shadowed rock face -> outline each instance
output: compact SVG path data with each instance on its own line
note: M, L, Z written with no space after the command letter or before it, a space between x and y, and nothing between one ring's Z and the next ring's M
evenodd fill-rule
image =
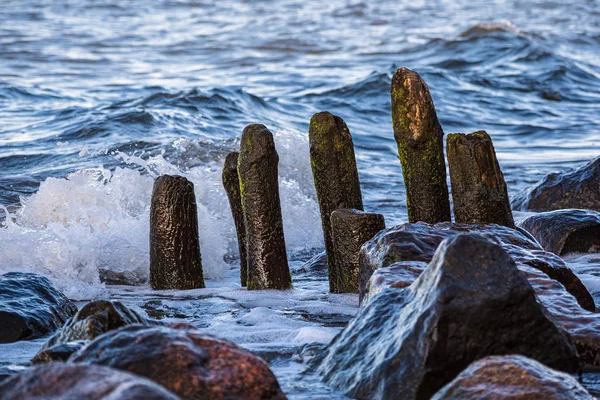
M238 160L238 170L242 203L246 232L248 269L247 286L249 290L264 289L288 289L292 285L286 253L278 183L278 166L279 158L276 151L272 133L263 125L254 124L246 126L242 135L240 153Z
M443 130L439 123L433 102L428 88L422 78L417 73L406 68L399 68L393 76L391 86L392 119L395 139L397 143L404 181L406 186L408 215L410 223L420 221L431 223L451 220L448 190L446 179L446 169L443 146Z
M447 135L447 144L448 162L451 180L454 215L456 223L498 224L513 228L515 227L509 201L507 187L497 159L491 138L485 131L479 131L471 134L464 134L456 133Z
M230 342L206 335L189 325L181 323L167 327L163 326L149 327L138 325L132 325L104 334L71 358L70 362L105 365L146 377L162 385L183 398L192 399L285 399L276 378L262 359Z
M102 366L56 363L49 363L26 370L0 383L0 400L57 399L115 400L178 400L177 396L149 380L135 375Z
M600 156L576 170L549 174L533 187L520 193L513 198L512 203L513 209L520 210L545 211L574 208L579 209L588 209L600 211L600 166Z
M433 225L422 223L415 224L402 224L382 231L371 240L362 246L360 258L360 295L361 301L365 294L365 289L373 271L400 261L418 261L429 262L438 246L444 239L464 232L477 232L498 240L518 265L527 265L538 269L560 282L577 300L580 305L586 310L595 311L594 299L580 280L566 264L563 260L553 254L544 251L526 231L512 229L497 225L486 225L441 223Z
M343 293L346 292L359 292L359 252L362 245L385 227L384 217L380 214L368 213L359 210L347 209L337 209L331 215L331 229L334 248L335 262L329 265L329 279L331 292Z
M596 253L600 252L600 213L589 210L568 209L536 214L522 221L519 225L533 235L545 250L561 256L570 253L576 252L583 253L592 252Z
M239 153L235 152L230 152L226 157L222 173L222 179L223 185L227 194L236 230L240 262L240 276L241 286L247 286L247 281L246 230L244 221L244 217L241 199L239 177L237 168Z
M535 399L554 400L592 400L593 398L578 382L575 378L567 374L551 369L536 361L519 355L511 355L509 356L493 356L484 358L475 362L462 372L451 382L445 386L433 396L431 400L486 400L490 399L507 400L531 400Z
M346 392L349 396L361 399L427 399L475 360L489 355L522 354L535 359L551 367L572 373L580 370L576 349L567 333L550 319L544 307L538 302L532 287L506 251L497 243L477 234L462 234L445 240L439 247L429 265L411 286L401 289L385 289L371 300L333 341L323 355L318 369L325 381Z
M11 272L0 276L0 343L9 343L21 340L28 340L41 337L53 332L64 324L66 320L75 314L77 310L76 306L46 278L36 274L29 273Z
M363 205L360 184L356 162L352 137L348 128L343 119L328 112L321 112L312 116L309 126L310 158L317 197L319 204L326 251L330 268L335 265L335 258L332 231L330 219L332 212L338 209L352 209L363 210ZM331 291L336 292L335 278L331 287Z
M119 301L114 301L96 300L85 305L77 312L75 316L66 323L63 328L48 340L43 346L38 354L34 357L33 362L45 362L55 360L63 360L68 358L67 353L72 353L82 348L81 341L90 341L104 333L131 324L140 324L149 325L150 323L146 318L134 310L128 308Z
M199 243L197 209L193 183L181 176L163 175L156 179L153 189L150 216L150 284L153 289L184 289L204 288L204 282Z

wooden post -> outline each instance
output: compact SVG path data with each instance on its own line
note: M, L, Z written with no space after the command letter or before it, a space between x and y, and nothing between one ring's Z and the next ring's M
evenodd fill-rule
M237 167L239 152L231 152L226 157L224 164L222 175L222 179L223 185L227 194L235 225L237 237L240 261L240 276L241 286L245 287L247 283L246 229L245 227L243 211L241 200L239 178Z
M439 123L431 96L428 87L417 73L406 68L399 68L393 77L391 87L392 117L394 133L406 188L409 222L416 222L420 221L431 223L450 221L451 217L443 147L443 131Z
M314 115L311 119L309 128L310 157L317 198L319 203L326 251L330 270L335 263L335 253L333 249L332 229L330 220L332 211L341 208L363 209L362 197L352 138L348 128L343 119L328 112L321 112ZM330 280L330 286L336 280ZM332 285L329 290L335 291Z
M350 292L359 293L359 252L362 245L366 242L374 237L377 233L385 228L385 224L383 215L374 213L367 213L359 210L347 209L337 209L331 215L331 224L335 258L335 264L329 264L329 271L330 291L338 293Z
M153 289L185 289L204 288L204 283L198 232L197 208L193 183L181 176L162 175L155 181L152 196L150 216L150 284Z
M456 223L496 224L503 225L511 228L515 227L510 205L506 184L497 159L491 138L485 131L479 131L471 134L448 134L447 139L447 148L455 219Z
M240 154L238 160L238 170L242 204L246 229L248 275L247 280L247 286L248 290L273 289L288 289L292 285L286 253L279 193L278 178L278 163L279 159L275 147L272 134L264 125L255 124L246 126L242 135Z

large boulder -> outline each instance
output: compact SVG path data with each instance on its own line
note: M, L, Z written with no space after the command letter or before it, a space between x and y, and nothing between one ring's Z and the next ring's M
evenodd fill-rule
M575 209L567 209L536 214L523 221L518 225L533 235L545 250L560 256L575 252L582 253L600 253L600 213L595 211Z
M576 349L568 334L554 323L537 298L525 275L520 271L508 253L496 242L477 234L463 234L446 239L438 248L432 261L412 285L402 289L386 289L372 299L331 343L323 355L318 370L326 382L342 390L349 396L361 399L427 399L475 360L489 355L522 354L537 360L551 367L572 373L579 371L579 362Z
M28 340L42 337L53 332L64 324L77 310L76 306L46 278L40 275L30 273L10 272L0 276L0 343L9 343L21 340Z
M56 399L116 400L176 400L179 398L164 388L147 379L103 366L89 366L76 364L54 363L50 363L28 369L0 383L0 400Z
M119 301L98 300L85 304L66 325L46 342L32 361L35 363L53 361L64 361L73 353L81 348L85 343L94 339L104 333L131 324L139 324L148 325L152 324L144 316L134 310L128 308Z
M131 325L104 334L72 357L69 362L104 365L123 370L148 378L162 385L183 398L192 399L285 399L277 380L265 362L260 358L230 342L204 334L190 325L181 323L169 326L155 326Z
M561 259L553 254L543 251L533 240L526 237L527 233L496 226L441 224L432 225L424 224L405 224L383 231L361 249L363 269L376 268L377 264L386 266L376 269L370 278L364 285L363 304L378 293L388 287L403 287L410 286L427 266L427 262L433 258L436 244L442 241L444 237L450 237L469 230L469 226L476 232L487 234L500 242L527 277L538 297L556 322L568 331L575 343L582 362L587 366L600 367L600 314L583 309L573 295L558 281L549 277L540 266L547 270L554 268L557 272L566 269L572 274ZM585 299L583 291L578 291L580 298ZM417 259L420 261L393 261Z
M431 400L486 400L490 399L505 400L532 400L536 399L553 400L591 400L595 399L579 383L575 378L567 374L551 369L536 361L519 355L511 355L509 356L492 356L484 358L475 362L462 372L451 382L445 386L433 396Z
M560 282L568 292L572 294L583 308L590 311L595 311L594 299L578 277L565 263L560 257L544 251L531 235L523 230L516 230L498 225L459 224L446 222L432 225L420 222L413 224L409 223L403 224L381 231L361 248L359 285L361 303L366 293L366 287L373 272L378 269L402 261L414 261L429 262L440 243L445 239L466 232L477 232L499 241L502 246L519 266L524 265L539 269L551 278Z
M552 173L548 175L532 187L516 195L512 200L512 208L518 210L545 211L574 208L600 211L600 166L600 156L578 169L559 173Z

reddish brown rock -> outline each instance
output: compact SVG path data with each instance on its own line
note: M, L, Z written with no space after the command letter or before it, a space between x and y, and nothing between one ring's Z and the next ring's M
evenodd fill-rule
M176 396L164 388L149 380L135 375L103 366L59 363L47 363L24 371L0 383L0 400L61 399L116 400L178 400Z
M431 400L485 400L489 399L506 400L533 400L537 399L552 400L592 400L593 398L579 383L573 376L551 369L540 363L529 358L517 355L509 356L493 356L484 358L475 362L462 372L451 382L445 386L433 396Z
M140 325L131 325L108 333L98 338L87 347L72 357L69 361L90 364L100 364L127 371L150 379L164 386L183 398L192 399L285 399L277 380L265 362L260 358L230 342L204 334L190 325L181 323L168 326L149 327Z

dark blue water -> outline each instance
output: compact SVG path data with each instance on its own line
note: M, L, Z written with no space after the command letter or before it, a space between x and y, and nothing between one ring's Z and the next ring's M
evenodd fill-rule
M280 171L285 230L291 259L298 263L323 245L307 153L306 131L312 113L327 110L344 118L353 134L366 209L383 213L389 223L406 220L405 193L391 125L389 85L394 70L402 65L418 71L428 83L445 133L485 130L492 136L511 194L521 190L551 171L568 169L600 154L600 1L592 0L574 2L509 0L460 2L452 1L190 1L79 0L64 2L37 0L4 0L0 8L0 202L4 228L0 229L0 272L11 270L37 271L49 276L74 299L126 295L127 289L107 288L99 278L102 270L130 273L132 284L147 280L149 197L153 178L161 173L182 173L195 182L198 201L202 251L209 282L215 288L235 285L235 242L229 209L220 184L220 166L227 152L238 148L241 131L247 123L263 123L273 131L281 160ZM343 303L345 319L354 312L354 300L327 296L325 282L320 277L317 293L301 291L291 310L260 302L254 323L259 325L265 312L292 320L307 308L326 314L333 301ZM336 329L319 320L309 320L309 334L292 324L291 332L303 343L327 341ZM268 341L270 328L249 330L260 339L239 339L243 344ZM287 363L278 372L287 382L296 380ZM222 326L208 320L201 322L223 333ZM194 319L184 306L181 315Z

